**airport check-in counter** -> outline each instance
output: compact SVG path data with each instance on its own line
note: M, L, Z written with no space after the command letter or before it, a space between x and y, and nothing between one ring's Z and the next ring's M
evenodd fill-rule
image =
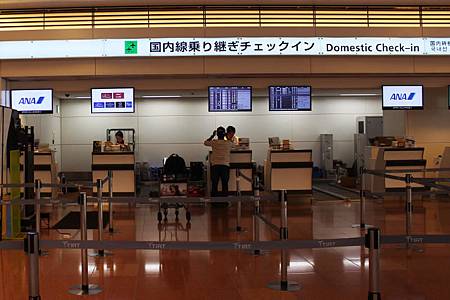
M274 150L270 149L268 152L268 156L265 162L265 186L267 191L278 191L282 190L291 191L296 191L308 193L312 193L312 173L313 169L312 154L312 150Z
M230 193L236 193L236 171L240 170L241 174L251 179L253 178L254 165L252 161L252 150L232 150L230 154L230 175L229 179L228 188ZM253 189L252 182L245 179L241 177L239 185L242 194L249 194L253 193ZM207 163L207 179L208 195L210 194L211 188L211 167L209 163ZM218 190L221 191L221 183L219 182ZM211 152L208 154L211 155Z
M445 147L442 156L440 163L439 168L448 169L450 169L450 147ZM438 176L440 178L450 178L450 171L439 171ZM443 182L439 184L445 184ZM449 183L446 184L449 185Z
M110 151L112 152L92 152L92 178L95 185L97 179L103 179L108 175L108 171L111 170L113 174L113 190L114 196L135 196L136 185L135 182L135 156L134 152ZM103 191L105 194L109 193L108 183L103 186ZM96 186L92 189L96 194Z
M424 148L420 147L404 148L380 147L371 146L366 148L366 168L370 170L398 170L405 169L418 171L412 172L411 173L413 177L425 177L426 160L423 159L424 155ZM405 189L406 182L372 175L366 175L366 189L372 192L376 193L388 191L401 191ZM414 188L424 188L423 185L413 183L411 186ZM392 173L392 175L404 177L406 173Z
M57 184L58 168L57 164L55 160L55 151L46 151L38 152L34 151L34 180L40 179L42 183L47 184ZM58 188L44 187L41 190L41 196L56 198L58 194ZM20 159L21 169L21 182L25 182L24 161L24 157L22 154Z

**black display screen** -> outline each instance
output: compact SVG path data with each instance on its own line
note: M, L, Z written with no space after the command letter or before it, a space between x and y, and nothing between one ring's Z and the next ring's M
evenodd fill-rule
M309 111L312 109L311 100L311 86L270 86L269 89L269 111Z
M217 86L215 87L209 87L208 93L209 95L209 101L208 108L210 112L227 112L248 111L252 111L252 88L248 86L231 86L227 87L223 86Z

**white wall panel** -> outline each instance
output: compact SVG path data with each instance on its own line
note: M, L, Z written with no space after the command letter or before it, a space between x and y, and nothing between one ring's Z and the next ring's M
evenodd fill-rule
M209 148L202 146L203 140L209 136L214 128L220 125L225 126L232 125L236 127L238 136L250 138L254 160L260 163L267 157L268 136L277 136L290 139L297 149L312 149L314 163L319 164L320 154L319 133L333 133L335 137L335 158L344 160L350 165L353 160L353 134L356 129L356 117L366 115L378 115L382 112L377 98L332 98L321 97L313 99L313 112L269 112L267 97L254 97L253 111L249 113L208 113L206 98L157 98L137 100L136 114L118 114L112 115L90 114L90 99L70 100L62 100L62 166L65 171L90 171L92 140L105 139L106 128L119 127L135 128L137 133L137 161L147 161L155 165L161 165L163 157L175 153L180 154L187 161L204 161Z
M173 115L180 116L203 115L208 115L208 108L205 102L205 99L191 98L150 98L146 99L137 100L136 105L138 115L143 117L148 116L162 116ZM174 92L173 95L178 95L178 93Z
M62 118L62 144L88 144L92 145L93 140L106 140L106 129L111 128L137 128L137 117L128 117L120 115L113 116L93 115L90 117L78 117Z
M204 139L210 136L214 127L214 118L211 116L155 116L151 117L139 117L139 143L200 143L204 141Z
M311 115L293 116L293 140L298 141L318 141L320 134L333 134L333 140L353 140L353 134L356 133L356 115L352 114L328 114L326 115Z

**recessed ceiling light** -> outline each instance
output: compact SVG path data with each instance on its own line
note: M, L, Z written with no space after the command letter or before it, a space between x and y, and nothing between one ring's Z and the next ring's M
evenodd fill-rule
M182 96L178 95L146 95L142 96L142 98L179 98Z
M339 96L378 96L381 94L373 93L342 93L344 94L339 94Z
M73 98L80 99L89 99L92 97L88 96L77 96Z

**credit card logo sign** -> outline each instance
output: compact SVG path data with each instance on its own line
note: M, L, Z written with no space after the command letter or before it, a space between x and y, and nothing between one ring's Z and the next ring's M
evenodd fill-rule
M106 108L114 108L115 107L115 103L113 102L106 102Z
M103 108L105 107L105 103L103 102L95 102L94 104L94 108Z
M410 93L393 93L390 98L390 100L405 101L411 101L413 100L416 93L414 92Z
M29 98L24 97L19 100L19 104L24 105L30 104L34 104L38 105L42 103L46 97L42 96L38 98L37 97L37 101L35 97L31 97Z
M116 102L116 108L125 108L125 102Z
M127 101L126 104L126 108L132 108L132 102L131 101Z
M117 92L113 93L113 98L116 99L124 99L125 97L125 96L124 92Z
M101 99L111 99L113 98L113 94L111 93L101 93Z

